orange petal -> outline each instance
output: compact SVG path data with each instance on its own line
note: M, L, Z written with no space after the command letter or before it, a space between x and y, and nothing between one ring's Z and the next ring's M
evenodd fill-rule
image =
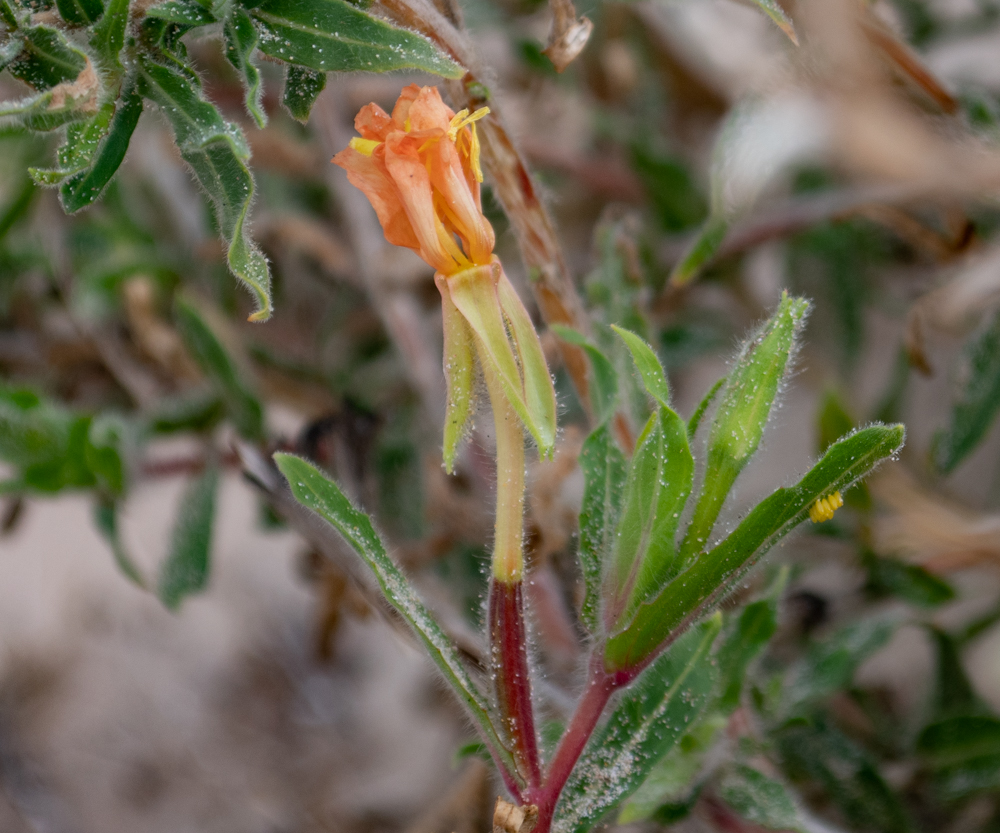
M415 84L410 84L402 90L392 111L392 119L400 130L406 130L409 117L409 112L413 104L420 94L421 88Z
M395 132L389 135L385 143L379 150L384 156L387 173L395 183L412 229L420 243L421 255L435 270L447 275L470 264L435 212L434 197L429 174L420 156L421 138L406 134Z
M420 253L421 245L411 225L396 185L384 168L384 162L374 155L369 157L349 148L335 155L332 162L345 170L349 181L363 192L375 210L387 240L392 244L410 248ZM376 155L382 156L380 149Z
M488 265L496 241L493 229L482 213L472 192L464 172L459 153L452 142L446 139L434 143L427 151L428 166L432 185L442 195L451 223L464 242L466 252L474 264Z
M372 103L362 108L356 116L354 124L357 131L363 138L383 142L388 132L394 128L393 120L379 105Z
M437 87L423 87L409 109L408 116L413 131L427 130L437 128L447 132L451 120L455 114L443 101Z

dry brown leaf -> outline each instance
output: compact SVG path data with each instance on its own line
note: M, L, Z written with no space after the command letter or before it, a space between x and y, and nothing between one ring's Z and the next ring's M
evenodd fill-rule
M586 16L578 18L572 0L550 0L553 16L552 26L546 47L543 51L560 73L580 54L587 44L593 29L593 24Z
M921 488L896 465L884 469L868 482L874 498L893 511L878 521L875 530L875 543L879 551L896 553L920 564L934 572L945 572L982 564L1000 565L1000 515L971 512Z

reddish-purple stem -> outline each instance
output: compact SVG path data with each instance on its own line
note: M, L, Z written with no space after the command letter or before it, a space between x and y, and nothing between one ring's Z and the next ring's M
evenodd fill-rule
M614 676L609 675L604 669L602 652L597 652L591 662L590 679L567 729L560 742L540 788L528 793L528 801L538 806L539 813L534 833L548 833L559 796L592 734L612 694L622 683Z
M513 754L530 793L540 785L541 770L531 695L531 684L528 662L526 632L524 620L522 582L518 580L508 582L492 577L490 585L488 608L491 660L499 711L505 729L511 740Z

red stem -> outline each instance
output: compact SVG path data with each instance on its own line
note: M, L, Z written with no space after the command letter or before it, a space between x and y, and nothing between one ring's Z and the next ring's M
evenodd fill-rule
M591 662L590 679L568 727L561 740L548 769L542 786L536 791L529 791L528 800L538 806L539 814L533 833L548 833L560 794L593 732L611 696L620 685L619 681L604 670L602 652L597 652Z
M491 662L500 714L511 740L513 753L519 769L527 784L529 793L540 786L541 770L531 695L531 683L528 664L526 631L524 619L522 582L518 580L507 582L493 577L490 583L488 609Z

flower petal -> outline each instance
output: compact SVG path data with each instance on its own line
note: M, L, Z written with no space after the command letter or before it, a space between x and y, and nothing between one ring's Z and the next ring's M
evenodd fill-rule
M421 254L420 242L411 225L395 183L385 170L380 148L370 157L349 147L336 155L332 162L345 170L349 181L363 192L375 210L386 238L391 244L410 248Z
M441 193L448 210L450 223L463 240L466 252L474 264L483 265L489 264L496 240L493 229L482 213L470 188L462 166L460 155L454 144L448 140L440 140L427 150L428 165L432 186Z
M420 155L421 137L395 132L390 134L379 152L383 152L387 172L396 185L403 205L415 235L420 242L421 255L436 271L447 274L468 266L469 262L436 213L433 192L429 175Z
M371 103L360 110L355 119L354 125L356 130L364 139L375 140L380 142L384 141L389 131L394 128L394 123L391 117L377 104Z

